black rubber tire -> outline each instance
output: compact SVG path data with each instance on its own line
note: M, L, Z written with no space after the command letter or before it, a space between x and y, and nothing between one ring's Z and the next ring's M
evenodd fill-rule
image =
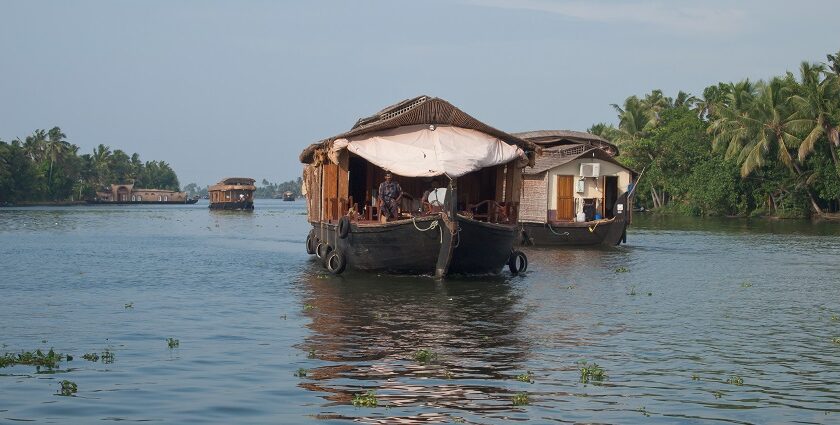
M508 262L509 269L512 274L518 274L526 271L528 267L528 261L527 257L523 252L516 250L512 251L510 256Z
M316 249L316 254L317 258L321 260L325 260L327 256L333 249L330 245L324 242L319 242Z
M333 274L341 274L345 270L346 264L346 259L344 255L340 252L336 250L332 250L327 256L325 261L325 265L328 271Z
M314 232L310 232L307 237L306 242L306 250L307 254L312 255L316 253L316 249L318 244L318 242L313 233Z
M342 216L339 220L337 228L337 233L339 238L344 239L347 237L350 231L351 224L348 216Z

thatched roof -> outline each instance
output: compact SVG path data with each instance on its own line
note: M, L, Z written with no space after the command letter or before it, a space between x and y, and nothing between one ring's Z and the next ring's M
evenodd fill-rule
M619 151L616 145L601 137L593 134L582 132L566 130L538 130L526 132L513 133L513 135L520 138L534 143L546 149L557 146L573 144L581 144L586 145L604 150L615 156L619 155Z
M535 165L531 168L525 168L522 174L531 175L540 174L554 168L565 164L580 158L592 158L615 164L622 168L626 169L634 175L638 174L633 170L618 162L613 156L601 149L592 147L586 145L578 144L546 151L537 157Z
M399 127L421 124L428 125L448 125L477 130L497 138L509 144L518 146L527 152L533 152L539 149L537 145L489 126L467 114L443 99L426 96L421 96L405 100L382 110L373 115L359 119L351 130L319 141L307 147L300 155L300 162L305 163L311 163L316 149L325 147L335 139L346 138Z
M209 191L218 191L241 190L256 190L255 184L255 180L251 178L237 177L229 177L223 179L217 183L208 188Z

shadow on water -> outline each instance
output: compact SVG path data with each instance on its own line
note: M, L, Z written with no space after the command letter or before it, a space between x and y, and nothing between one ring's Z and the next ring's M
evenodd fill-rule
M311 270L299 282L303 290L303 308L312 320L308 326L312 332L298 347L320 362L320 366L311 369L301 387L323 394L326 408L350 404L354 395L375 389L380 406L392 407L376 421L407 423L448 420L452 415L442 412L418 416L408 415L402 416L393 408L418 407L478 412L511 411L510 390L499 385L500 381L516 375L517 368L528 355L530 344L517 329L525 313L517 308L519 298L509 276L502 275L477 278L457 278L437 281L429 277L410 277L346 273L339 277L320 274L320 265L313 261ZM434 359L425 363L414 358L420 349L433 353Z

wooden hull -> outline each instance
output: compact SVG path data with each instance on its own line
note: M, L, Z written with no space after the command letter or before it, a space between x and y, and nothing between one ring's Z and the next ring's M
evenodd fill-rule
M460 230L454 238L456 244L448 273L463 274L498 274L507 263L511 253L517 232L516 226L510 225L493 224L472 220L458 215L457 222Z
M253 210L254 206L252 201L245 201L243 202L231 202L211 203L209 206L210 209L233 210Z
M339 238L337 234L337 224L326 224L312 223L315 237L321 242L325 242L345 256L348 268L354 270L383 272L399 274L433 274L440 246L440 232L446 229L428 228L438 225L439 219L435 217L417 219L415 222L405 220L382 224L351 224L350 231L346 238ZM417 228L430 230L421 231Z
M603 244L608 245L619 245L622 241L627 225L625 221L613 221L601 220L584 223L564 223L560 224L538 223L520 223L521 234L518 243L522 245L549 246L582 246Z
M382 224L360 224L353 223L346 238L339 238L337 234L337 224L326 224L312 223L315 237L341 252L345 257L348 269L371 272L383 272L397 274L411 274L434 275L442 244L448 231L443 221L437 216L419 218L414 221L404 220ZM458 217L457 222L460 229L454 238L456 244L448 270L449 274L477 274L498 273L507 264L516 234L515 226L494 225Z
M603 245L616 246L626 241L626 230L629 223L628 200L629 194L623 193L616 202L616 212L618 204L622 204L622 211L613 218L608 220L600 220L580 223L574 222L552 223L535 223L523 222L519 223L520 233L517 243L521 245L550 246L587 246L603 244Z

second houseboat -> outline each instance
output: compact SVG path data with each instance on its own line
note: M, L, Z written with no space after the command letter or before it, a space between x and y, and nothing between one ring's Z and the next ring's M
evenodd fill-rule
M255 180L250 178L236 177L231 177L222 180L216 184L209 187L210 209L238 210L254 210L253 194L256 189L254 184Z

